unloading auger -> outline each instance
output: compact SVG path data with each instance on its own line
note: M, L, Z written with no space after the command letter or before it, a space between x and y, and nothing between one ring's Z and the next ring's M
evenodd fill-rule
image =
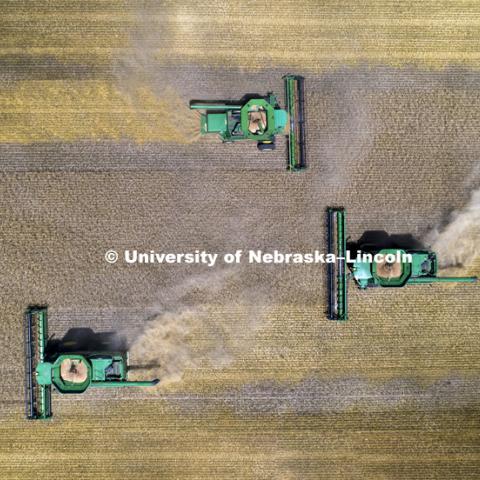
M328 318L334 320L348 320L348 279L352 277L360 289L366 289L372 287L403 287L408 285L453 282L472 283L477 281L477 277L437 277L438 265L437 256L435 252L423 249L381 248L370 247L364 249L360 246L358 252L351 256L352 260L347 261L346 213L344 208L330 207L327 211L327 246L329 254L334 254L336 259L335 263L327 263L328 313ZM409 254L411 261L405 261ZM374 259L378 253L378 260ZM370 254L365 256L361 253Z
M286 109L281 109L276 96L272 92L264 96L255 96L249 95L238 101L215 101L211 102L192 100L189 108L202 111L200 123L202 135L214 133L219 135L223 142L227 143L245 140L256 141L259 151L275 150L275 135L287 135L287 169L291 171L298 171L306 168L305 133L304 78L297 75L287 75L283 77L285 86Z
M128 381L128 354L124 352L103 353L99 352L63 352L47 353L48 332L47 307L28 307L25 313L25 352L26 362L25 373L26 377L25 382L26 415L28 419L46 419L52 416L51 400L52 396L52 387L62 394L79 394L84 392L90 387L109 388L114 387L147 387L156 385L159 380L143 381Z

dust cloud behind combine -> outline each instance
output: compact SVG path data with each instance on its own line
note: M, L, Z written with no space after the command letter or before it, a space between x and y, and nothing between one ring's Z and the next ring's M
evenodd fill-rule
M148 319L142 333L131 342L130 357L144 367L132 373L140 378L147 376L157 376L160 380L157 390L182 381L185 370L195 370L200 368L219 369L227 367L242 356L248 349L252 348L257 331L265 320L263 314L267 308L266 297L259 292L255 293L240 282L240 267L232 268L190 276L186 279L162 292L162 306L152 307L160 312ZM234 321L217 322L215 312L212 308L212 302L218 302L218 298L225 298L229 283L234 285L234 295L230 290L228 308L247 312L246 321L240 326ZM248 299L244 295L248 290Z
M468 268L480 254L480 189L472 193L470 201L463 209L454 211L450 214L446 224L435 229L427 236L426 241L439 256L439 266L443 268L454 267L463 267Z

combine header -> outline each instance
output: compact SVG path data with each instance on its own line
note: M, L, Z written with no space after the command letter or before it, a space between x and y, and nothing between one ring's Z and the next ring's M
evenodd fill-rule
M328 312L329 319L336 320L347 320L348 316L347 293L346 249L345 222L345 212L343 208L329 208L327 212L327 242L328 254L335 254L335 263L327 263Z
M287 137L288 163L287 169L291 171L299 170L306 167L305 130L304 97L304 78L299 76L289 75L283 77L285 84L285 96L287 104L287 111L290 124Z
M26 415L28 419L46 419L52 416L51 402L52 386L59 392L63 394L77 394L85 392L89 387L100 387L104 388L137 386L144 387L156 385L159 380L145 381L128 381L128 355L124 352L114 352L110 354L90 352L63 352L47 353L47 309L43 307L29 307L25 314L26 381Z
M47 384L41 384L37 382L37 365L41 365L45 360L45 351L48 338L47 335L47 313L46 309L32 307L27 310L25 317L26 379L26 416L30 419L45 419L52 416L51 407L51 382Z
M347 320L348 316L347 287L348 278L353 278L359 288L364 289L372 287L402 287L408 285L454 282L471 283L476 281L477 277L437 277L438 265L436 253L428 250L423 250L396 248L379 248L372 245L360 245L356 252L349 252L346 241L346 211L342 208L327 208L327 234L328 254L335 254L335 263L327 263L328 307L328 318L334 320ZM346 265L350 271L347 275Z
M284 77L285 86L286 110L279 107L276 94L270 93L263 97L248 95L238 102L232 101L208 102L191 100L190 109L201 110L201 135L217 133L224 143L234 142L244 140L256 141L258 149L262 151L275 149L275 137L282 134L287 136L287 169L291 171L297 171L305 168L305 126L304 103L304 78L296 75L288 75Z

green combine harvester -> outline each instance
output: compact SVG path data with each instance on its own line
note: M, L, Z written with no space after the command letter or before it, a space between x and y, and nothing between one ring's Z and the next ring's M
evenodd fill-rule
M90 387L110 388L115 387L146 387L156 385L159 380L145 381L128 381L128 354L124 352L114 352L110 354L90 352L65 352L47 353L47 307L29 307L25 314L26 375L26 415L28 419L46 419L52 416L51 402L52 386L59 392L63 394L79 394L84 392Z
M275 135L287 135L288 164L287 169L291 171L297 171L305 168L305 147L304 78L296 75L288 75L283 77L285 84L286 111L280 107L276 95L270 93L263 97L249 95L237 102L232 101L212 102L191 100L190 105L191 109L204 111L201 115L201 134L218 134L224 143L246 140L257 142L258 149L262 151L275 149Z
M402 287L409 285L453 282L472 283L476 281L477 277L437 277L438 265L436 253L425 249L376 248L372 245L361 247L351 256L347 246L346 229L346 211L342 208L327 208L327 237L328 253L335 255L336 259L335 263L327 263L328 307L328 318L334 320L347 320L348 316L347 287L348 279L353 278L359 288L364 289L375 287Z

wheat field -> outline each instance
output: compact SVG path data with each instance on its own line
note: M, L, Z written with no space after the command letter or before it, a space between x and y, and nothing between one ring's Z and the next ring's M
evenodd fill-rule
M471 194L480 187L480 7L476 1L326 1L232 2L213 0L204 6L192 1L39 0L35 2L0 0L0 219L2 325L0 329L0 479L97 479L412 479L477 479L480 475L480 349L480 285L427 285L402 289L349 290L349 321L342 325L325 319L325 271L320 265L145 265L107 264L103 258L107 249L178 252L202 250L221 253L252 249L308 252L325 249L325 208L330 205L346 206L348 235L357 240L366 229L426 238L455 218L468 219L444 253L468 246L469 258L453 272L480 276L478 209ZM115 331L129 343L133 378L161 378L155 389L91 390L80 396L54 395L52 421L31 423L24 419L22 313L29 304L49 304L49 332L59 339L72 327L86 327L98 332ZM306 76L307 170L297 175L287 173L283 138L274 152L259 154L254 144L222 145L218 139L198 136L198 116L188 110L189 99L237 99L248 93L283 92L282 75L292 72Z

